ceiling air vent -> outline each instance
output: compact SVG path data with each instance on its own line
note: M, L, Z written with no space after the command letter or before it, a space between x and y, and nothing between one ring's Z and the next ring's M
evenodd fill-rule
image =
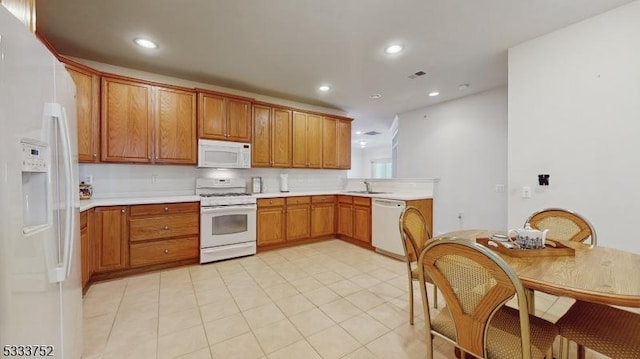
M371 131L363 133L366 135L372 136L376 135L380 135L382 133L380 132L374 131Z
M419 72L415 72L415 73L408 76L409 79L415 79L415 78L423 76L427 74L426 72L422 71L417 71Z

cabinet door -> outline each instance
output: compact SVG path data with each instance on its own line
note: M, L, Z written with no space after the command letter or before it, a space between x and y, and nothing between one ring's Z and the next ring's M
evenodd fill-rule
M194 92L158 87L155 90L155 101L156 105L155 118L155 163L196 164L197 158L196 121L196 96Z
M323 117L317 115L309 114L307 117L307 144L306 151L308 167L311 168L322 168L322 163L323 139L322 135Z
M353 233L353 205L351 204L338 203L338 219L337 234L347 237L352 237Z
M127 206L114 206L112 207L102 207L95 209L96 229L96 238L98 242L97 265L96 272L102 272L126 268L128 264L127 211Z
M353 238L366 243L371 243L371 212L370 207L358 206L353 206Z
M227 131L226 135L228 140L243 142L250 142L251 136L251 102L249 101L239 99L229 98L227 101Z
M292 127L292 167L308 167L307 154L307 143L308 139L307 134L307 114L299 112L293 112Z
M107 78L102 78L102 85L101 151L101 160L107 162L128 162L147 163L151 162L152 145L151 140L152 125L151 116L152 112L151 95L151 86L130 81Z
M285 242L285 219L284 206L276 206L274 207L257 208L257 245L260 246Z
M199 93L198 97L199 105L199 117L198 138L217 139L224 140L226 132L226 117L225 98L222 96L211 94Z
M78 142L78 158L79 162L99 162L99 144L100 140L99 135L99 110L100 80L98 75L89 71L68 67L66 67L75 84L76 88L76 107Z
M271 167L271 108L266 106L258 105L254 104L252 107L252 133L251 143L252 155L252 167Z
M338 158L337 135L337 120L332 118L325 117L323 118L322 137L323 146L322 165L323 168L338 168Z
M311 237L318 237L327 236L335 234L335 207L334 203L325 203L321 204L312 204L311 223Z
M297 205L287 206L286 210L287 218L286 216L287 230L287 240L291 240L306 239L310 237L310 217L311 207L308 205Z
M337 123L337 140L338 156L338 160L337 167L343 169L350 169L351 165L351 122L346 120L339 120Z
M90 275L90 271L91 253L90 248L89 235L87 223L87 212L81 212L80 215L80 235L81 257L81 277L82 289L86 288Z
M273 109L272 126L272 138L271 142L272 154L272 167L291 167L291 131L292 115L290 110L275 108Z

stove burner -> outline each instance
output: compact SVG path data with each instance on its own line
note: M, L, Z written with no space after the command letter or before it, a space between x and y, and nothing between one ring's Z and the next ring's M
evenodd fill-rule
M250 194L248 193L233 192L231 193L216 193L200 194L201 197L226 197L245 196L250 196Z

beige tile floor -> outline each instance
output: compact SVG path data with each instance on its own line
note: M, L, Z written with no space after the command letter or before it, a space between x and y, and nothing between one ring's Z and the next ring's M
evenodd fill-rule
M404 263L338 240L329 241L261 253L254 256L201 265L197 265L94 284L84 298L84 359L113 359L180 358L185 359L328 358L425 358L424 325L419 294L416 286L415 326L408 323L408 289ZM553 322L568 309L572 301L537 293L537 314ZM436 337L434 359L455 358L452 345ZM589 351L587 358L603 358Z

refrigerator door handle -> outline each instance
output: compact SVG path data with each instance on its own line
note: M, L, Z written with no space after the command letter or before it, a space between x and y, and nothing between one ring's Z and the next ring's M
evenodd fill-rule
M62 244L62 263L51 269L49 274L51 283L64 281L70 275L71 267L73 246L75 215L74 206L73 183L73 163L71 145L68 124L65 110L59 103L48 104L50 117L59 124L53 127L58 129L62 144L62 152L64 171L65 196L64 203L66 213L64 227L64 236Z

